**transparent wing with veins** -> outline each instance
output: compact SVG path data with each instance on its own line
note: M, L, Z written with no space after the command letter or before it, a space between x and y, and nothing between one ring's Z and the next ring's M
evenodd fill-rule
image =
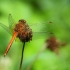
M14 28L16 23L12 17L11 14L9 14L8 19L9 24L9 28L12 32L13 33L14 32Z
M53 28L53 23L51 22L46 22L42 23L37 23L30 25L31 30L32 28L33 34L33 38L31 39L35 40L33 39L38 39L43 37L47 37L47 35L51 33Z
M10 34L12 35L14 30L13 31L15 23L10 13L8 17L9 27L1 23L0 22L0 26Z
M1 23L0 22L0 26L10 34L12 35L12 33L10 29L8 29L10 28L5 25Z

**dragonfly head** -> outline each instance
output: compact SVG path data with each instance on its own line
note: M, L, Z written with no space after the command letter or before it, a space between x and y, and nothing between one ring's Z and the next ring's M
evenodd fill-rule
M27 22L23 19L21 19L20 18L19 23L23 23L23 24Z

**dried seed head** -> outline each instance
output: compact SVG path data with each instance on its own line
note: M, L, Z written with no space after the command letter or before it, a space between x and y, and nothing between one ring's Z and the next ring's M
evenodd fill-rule
M55 37L51 37L47 40L48 48L52 50L53 50L57 48L58 48L59 44L56 39Z
M47 46L47 48L51 50L52 51L54 51L57 55L59 52L59 43L57 39L53 34L52 36L51 36L46 40Z
M19 20L19 21L18 25L17 23L14 29L15 32L19 32L18 33L17 37L23 42L27 42L31 40L32 38L32 29L28 26L30 25L27 25L25 20Z

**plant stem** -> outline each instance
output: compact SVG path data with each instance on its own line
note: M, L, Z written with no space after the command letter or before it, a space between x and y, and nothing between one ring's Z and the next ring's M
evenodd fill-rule
M25 41L22 48L22 54L21 59L20 66L19 70L21 70L22 66L23 58L23 54L25 45Z

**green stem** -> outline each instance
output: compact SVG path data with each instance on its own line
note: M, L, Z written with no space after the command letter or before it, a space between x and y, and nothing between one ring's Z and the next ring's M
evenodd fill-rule
M25 43L25 41L22 48L22 54L21 59L20 66L19 70L21 70L22 66L23 59L23 55Z

